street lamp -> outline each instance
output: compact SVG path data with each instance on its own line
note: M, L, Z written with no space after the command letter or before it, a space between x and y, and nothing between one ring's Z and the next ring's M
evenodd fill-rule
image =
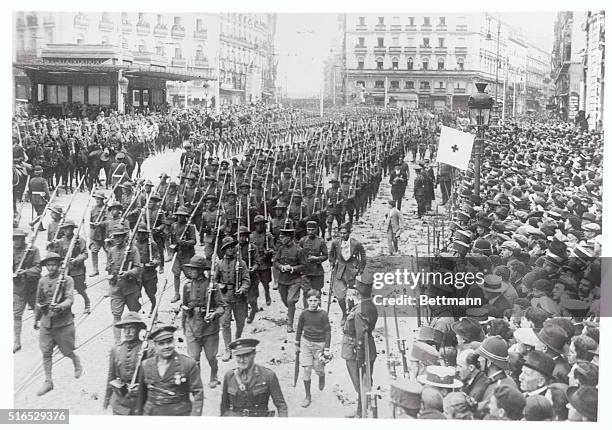
M480 159L484 138L484 132L489 123L491 110L494 102L493 98L487 93L485 93L486 83L476 83L477 92L471 95L468 101L469 117L470 125L477 128L477 137L475 141L474 162L474 194L480 198Z
M125 111L125 98L127 94L128 90L129 81L125 76L121 76L118 80L119 92L121 96L117 106L119 114L120 113L124 113Z

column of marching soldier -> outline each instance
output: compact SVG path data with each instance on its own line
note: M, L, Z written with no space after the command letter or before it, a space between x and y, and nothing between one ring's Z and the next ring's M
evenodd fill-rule
M403 141L374 124L355 131L329 123L327 129L317 129L296 145L248 147L242 160L221 161L186 142L177 183L164 173L155 189L151 180L132 181L120 159L112 168L109 195L94 187L79 223L67 218L72 201L64 208L53 203L57 187L52 196L37 167L29 184L30 200L38 216L32 223L33 237L26 245L27 231L14 228L14 353L20 349L22 316L27 303L34 309L46 379L37 394L42 395L52 390L52 353L55 346L74 362L75 379L83 373L81 363L74 351L75 328L72 311L75 290L84 298L85 314L92 312L86 290L85 262L91 254L92 277L99 276L99 252L106 253L106 267L116 346L111 351L108 385L103 404L117 414L201 415L203 398L199 367L202 349L210 366L209 388L217 387L219 332L224 336L223 362L235 356L238 368L224 376L221 415L267 416L270 395L280 416L288 413L275 373L254 363L256 340L241 338L245 323L252 323L258 310L259 286L261 282L267 306L271 304L270 287L272 281L288 311L287 333L295 332L295 310L301 292L304 308L297 321L296 346L299 353L295 363L303 369L306 408L311 402L310 378L313 369L317 374L321 391L325 385L324 364L331 359L329 313L332 291L328 294L327 312L321 309L321 294L324 284L323 262L329 259L332 269L331 287L341 309L345 335L342 351L352 381L361 399L360 368L376 356L372 334L376 321L376 309L366 299L372 282L360 278L367 262L363 246L350 235L352 222L358 219L375 198L384 171L404 157ZM155 325L159 305L158 274L166 273L165 284L171 276L175 294L171 303L179 303L189 357L174 351L174 325ZM47 224L47 253L43 259L34 244L47 210L52 220ZM142 288L151 304L149 325L140 319ZM335 219L340 237L332 241L329 251L325 239L330 240ZM322 185L329 172L334 174L327 189ZM83 233L88 222L90 242L87 246ZM198 241L204 248L203 254L195 254ZM139 339L143 328L149 347ZM233 342L231 320L236 323ZM43 265L48 274L40 276ZM181 274L188 280L181 285ZM361 400L356 415L361 414Z

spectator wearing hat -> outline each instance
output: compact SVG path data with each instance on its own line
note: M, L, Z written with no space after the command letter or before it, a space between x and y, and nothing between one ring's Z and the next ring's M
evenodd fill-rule
M57 285L61 277L60 269L63 259L57 253L49 252L39 263L47 269L47 274L40 277L37 288L34 319L34 329L39 331L39 345L42 355L45 380L37 395L41 396L54 389L52 378L52 360L53 351L56 345L64 356L70 358L73 362L75 379L80 378L83 369L79 357L74 353L75 347L75 333L74 316L71 310L74 298L74 282L70 276L66 275L61 290L56 293Z
M137 391L131 391L127 388L131 383L143 344L139 337L140 330L146 329L146 325L142 320L137 312L127 312L122 319L113 325L117 328L122 329L123 337L123 342L111 348L106 390L104 398L103 407L106 410L110 404L114 415L136 415L137 399ZM148 351L145 351L143 357L146 360Z
M570 387L567 389L568 407L568 420L576 422L587 421L593 422L597 421L598 409L598 392L597 388L586 386L580 387Z
M43 169L40 165L36 165L33 172L34 176L30 180L28 186L28 190L30 202L38 218L42 215L45 208L51 197L47 180L42 177ZM41 221L39 228L40 232L45 230Z
M74 282L74 289L83 297L84 303L84 313L88 315L91 311L90 306L90 300L86 291L86 273L85 262L88 257L88 253L85 238L79 237L74 238L74 230L78 227L73 220L66 219L60 226L62 233L61 237L52 248L56 252L64 259L70 249L71 243L74 239L72 254L69 259L68 273L72 278Z
M344 325L347 313L347 305L346 300L348 287L349 289L354 285L356 277L363 273L367 260L365 250L363 246L357 239L350 237L351 229L351 225L347 223L342 225L339 230L340 237L332 241L328 256L330 264L332 268L331 279L331 283L334 294L337 298L342 312L342 316L341 325Z
M417 339L412 345L408 357L408 368L410 375L413 379L424 373L425 373L427 366L440 365L441 360L441 356L435 347Z
M113 241L113 246L108 250L106 271L112 277L109 281L111 302L111 312L115 322L120 321L125 307L130 311L138 312L142 308L139 301L140 295L140 279L142 268L138 248L133 243L128 250L127 238L129 230L120 225L115 227L112 233ZM113 331L115 342L117 345L121 339L121 330L114 326Z
M462 349L457 356L457 373L460 379L463 384L462 391L472 398L477 402L482 401L485 391L488 386L488 380L486 375L481 368L479 357L475 350L471 349Z
M411 379L398 379L391 382L390 393L390 397L393 408L393 418L399 418L416 419L422 404L421 397L421 393L423 388L421 384ZM396 413L399 409L400 413Z
M497 385L493 391L488 404L489 414L483 419L488 420L508 420L517 421L523 419L523 413L526 403L526 399L517 388L507 385Z
M547 355L544 352L533 350L526 355L519 378L520 388L524 392L526 397L545 394L551 379L554 368L554 361Z
M156 354L142 362L142 367L139 377L139 394L137 406L137 415L172 416L201 416L203 404L203 387L200 374L200 369L195 360L176 351L174 334L176 327L169 325L161 325L151 331L149 338L154 344Z
M543 351L554 360L555 364L552 377L552 382L561 382L567 384L568 382L568 375L571 369L570 365L564 356L564 351L567 346L567 332L558 325L545 325L540 331L536 332L538 338L545 346Z
M237 257L237 246L238 242L230 236L226 236L222 242L221 248L222 260L216 265L213 277L215 283L222 293L225 310L221 319L221 326L225 347L225 351L222 360L227 362L231 357L231 351L229 347L232 340L231 333L231 328L232 314L236 324L236 339L240 338L242 334L247 316L247 293L250 286L250 277L246 263L241 259Z
M396 207L396 200L388 200L389 212L385 215L386 221L386 230L388 246L390 255L394 255L395 252L399 252L398 243L399 238L404 228L404 221L401 212Z
M41 275L40 253L37 247L33 245L29 246L26 245L27 234L23 229L14 228L12 237L13 241L13 310L14 332L14 340L13 353L21 349L21 334L23 313L27 303L33 310L35 306L37 286Z
M421 419L430 419L443 420L447 418L444 414L444 405L443 401L445 394L442 394L438 388L430 385L425 385L421 393L421 397L422 403L418 418Z
M189 262L191 258L195 255L196 235L197 233L194 225L186 222L190 216L190 212L188 208L184 206L180 206L174 213L178 220L172 224L170 230L170 240L172 252L175 254L174 259L174 263L172 270L174 277L174 289L175 293L171 302L174 303L180 301L180 277L183 265Z
M371 297L374 280L372 274L366 273L356 279L355 289L359 294L357 305L350 311L343 326L343 334L341 356L346 362L347 369L354 388L358 395L357 408L355 412L351 417L361 417L362 407L360 380L366 377L366 371L365 366L369 366L369 374L372 375L374 363L377 355L376 346L372 332L375 328L378 317L378 311L372 301ZM367 385L371 386L372 380Z
M220 407L220 416L249 417L273 417L275 412L268 409L269 400L271 397L279 417L288 417L288 409L277 376L273 370L255 363L256 353L256 347L260 341L250 338L235 339L229 346L236 360L237 368L229 371L224 375Z
M484 305L488 310L489 315L498 318L502 318L506 310L512 309L512 305L503 294L505 290L500 276L489 274L484 276L484 281L480 288L482 290L485 300L489 302Z
M454 368L445 366L428 366L425 373L418 376L417 381L426 386L434 387L444 398L449 393L463 387L463 382L455 378L456 372Z
M475 400L463 392L451 392L443 399L444 411L444 416L448 419L470 420L474 419L474 411L476 410L477 404Z

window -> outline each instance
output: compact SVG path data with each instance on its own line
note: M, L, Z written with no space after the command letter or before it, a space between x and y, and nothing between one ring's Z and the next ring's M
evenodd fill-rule
M438 81L436 87L436 88L441 89L445 89L446 87L446 83L443 81Z
M422 62L422 69L424 70L428 70L428 59L423 59Z
M78 102L83 103L85 102L84 93L84 86L72 86L72 102Z
M157 16L157 25L162 25L163 23L163 15L159 14Z
M432 87L430 87L430 82L428 81L420 81L420 89L423 90L428 90Z
M428 26L432 25L430 23L430 17L424 17L423 26Z
M201 32L203 28L202 27L202 19L196 19L196 31Z
M413 58L409 57L407 61L407 70L413 70Z
M409 20L409 26L414 26L414 17L410 17L408 18Z
M464 59L462 58L458 58L457 61L457 63L459 70L464 70Z
M175 16L174 19L174 25L179 26L181 25L181 17Z
M414 81L406 81L405 84L405 89L414 89Z
M137 48L138 52L146 52L146 45L144 40L142 38L138 43Z
M361 88L365 88L365 81L356 81L356 86Z
M393 57L392 60L392 70L398 70L399 68L399 59L397 57Z
M363 37L359 37L358 40L358 46L363 47L364 47L365 43L364 45L365 38Z
M457 47L466 47L466 41L465 37L459 37L457 40Z
M121 39L121 45L123 49L128 49L128 42L127 38L122 36Z
M144 13L138 13L138 23L140 23L144 21Z
M396 36L392 38L392 46L399 46L399 37Z
M357 68L360 69L364 69L364 59L363 57L359 57L357 60Z
M466 87L466 83L463 81L456 81L455 84L455 88L458 89L465 89Z
M376 80L378 81L375 81L375 88L380 89L384 88L384 81L380 80Z
M383 59L379 57L379 58L376 59L377 66L377 70L383 70L383 64L384 66Z
M110 105L110 86L88 86L88 99L87 103L95 105Z
M82 34L78 34L76 38L76 43L79 44L83 44L85 39L84 35L81 33Z
M377 39L377 45L378 43L377 47L382 48L384 47L384 38L380 37L378 38Z
M161 56L165 56L164 47L164 46L162 42L159 42L156 46L155 50L156 54L156 55Z
M445 26L446 24L446 18L444 17L439 17L439 25L441 26Z
M175 49L175 53L174 58L177 59L182 59L182 51L180 47L176 47Z
M423 47L429 47L429 45L430 39L428 38L423 38Z
M203 60L204 58L203 49L202 45L198 45L196 50L195 59L198 60Z
M390 81L390 88L393 89L399 89L399 81Z
M384 17L378 17L378 25L384 25Z
M444 70L444 60L445 59L442 58L438 59L438 70Z
M121 18L122 24L129 24L128 18L128 14L124 12L121 13Z
M445 46L445 38L438 38L438 45L440 48L444 48Z
M364 16L360 16L359 19L359 24L360 26L364 26L365 24L365 18Z

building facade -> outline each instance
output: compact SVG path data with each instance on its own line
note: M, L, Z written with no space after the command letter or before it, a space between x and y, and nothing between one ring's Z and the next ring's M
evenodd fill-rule
M585 86L585 115L590 129L601 129L603 125L604 101L605 56L605 11L587 12L585 25L586 39L586 54L584 57L584 66L585 74L584 78Z
M502 104L505 94L522 84L522 91L510 101L520 104L517 114L526 110L528 96L525 90L527 70L527 45L516 31L497 17L486 13L452 14L347 15L345 36L346 92L349 103L384 104L414 108L419 107L465 109L470 95L475 89L474 82L488 82L487 91ZM511 86L505 85L506 81L511 82Z
M552 100L552 104L560 118L566 121L574 121L579 111L584 111L584 81L583 58L586 46L586 38L582 26L586 19L586 13L566 11L558 13L554 28L554 43L552 57L552 78L555 90Z

